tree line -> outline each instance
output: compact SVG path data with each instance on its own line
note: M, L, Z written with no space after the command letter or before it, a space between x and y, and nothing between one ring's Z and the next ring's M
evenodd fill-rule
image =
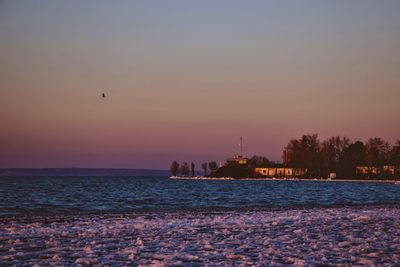
M392 147L390 143L379 137L370 138L364 143L358 140L353 142L348 138L344 136L334 136L322 141L319 139L317 134L311 135L304 135L299 139L291 139L285 148L284 156L284 164L293 167L304 167L308 169L307 177L328 177L329 173L336 173L337 177L346 178L353 178L360 174L356 174L356 167L365 167L369 170L375 168L379 171L376 173L367 172L368 177L387 177L394 174L385 172L384 166L391 166L400 167L400 139Z
M219 168L215 161L205 162L200 164L205 176L245 178L246 177L256 177L260 174L255 173L254 169L258 167L278 167L307 168L307 173L305 178L328 178L331 173L335 173L337 178L395 178L400 176L400 139L393 145L379 137L369 138L365 143L358 140L353 142L348 138L344 136L334 136L321 141L316 133L311 135L304 135L298 139L291 139L285 147L283 157L283 163L271 161L263 156L253 156L247 160L247 164L238 164L234 162L228 162ZM170 168L172 175L195 176L195 165L193 162L189 165L186 161L180 164L176 161L173 161ZM367 169L367 173L356 173L356 167L362 167ZM394 166L392 172L388 172L384 166Z
M193 178L194 175L195 177L195 165L192 161L190 165L190 171L189 168L189 164L186 162L182 162L184 163L180 164L176 161L173 161L170 167L170 170L173 176L181 175L184 176L189 176L189 172ZM214 161L209 161L211 162L204 162L200 165L204 173L204 177L208 175L208 170L210 170L210 174L215 172L218 168L218 164Z

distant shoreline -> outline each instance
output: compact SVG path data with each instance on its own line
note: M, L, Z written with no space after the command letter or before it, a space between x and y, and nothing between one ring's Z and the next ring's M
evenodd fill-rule
M367 182L374 183L391 183L400 184L400 180L373 180L359 179L361 180L355 179L311 179L289 178L254 178L256 177L248 178L241 178L223 177L219 178L215 177L195 176L194 177L174 176L170 176L169 179L176 180L250 180L255 181L253 180L268 181L304 181L327 182L358 182L369 183Z
M168 170L150 169L119 168L0 168L0 177L30 177L34 176L41 177L46 177L50 176L59 177L79 177L94 176L98 177L121 176L127 177L132 176L167 176L171 174Z

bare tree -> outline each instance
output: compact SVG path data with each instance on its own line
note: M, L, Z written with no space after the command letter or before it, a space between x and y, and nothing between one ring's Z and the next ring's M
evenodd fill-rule
M192 177L196 176L195 175L195 165L192 161L191 164L191 169Z
M201 164L201 166L204 172L204 176L208 175L207 174L208 164L209 163L205 162Z
M322 142L321 147L321 152L322 162L323 168L326 174L329 174L331 172L337 172L338 166L340 161L344 154L345 149L349 146L350 140L346 137L334 136Z
M346 178L350 177L354 177L356 174L355 170L357 166L365 166L366 150L365 145L360 141L356 141L352 143L349 146L344 149L343 154L339 162L338 173L341 177L345 177Z
M320 168L321 164L320 155L320 145L317 133L312 135L303 135L301 139L291 139L285 149L287 154L288 163L290 166L297 167L308 168L308 176L312 176L315 177L320 175Z
M386 141L380 138L376 137L375 138L371 138L367 141L366 146L366 160L369 167L377 167L382 168L384 164L388 161L390 149L390 144Z
M180 171L183 176L187 176L189 173L189 166L187 162L183 162L181 166Z
M209 168L211 172L215 172L218 168L218 166L216 162L214 161L212 161L208 163L208 168Z
M176 176L178 174L179 170L179 165L177 161L173 161L171 165L170 170L173 176Z
M396 144L393 146L390 152L390 163L398 167L400 167L400 140L397 140Z

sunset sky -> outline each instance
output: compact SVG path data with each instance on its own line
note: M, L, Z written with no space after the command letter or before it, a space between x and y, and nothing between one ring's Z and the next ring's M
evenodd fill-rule
M393 143L400 135L400 1L369 0L337 1L225 1L220 0L182 1L0 1L0 167L113 167L167 169L172 160L202 162L208 160L221 161L238 152L238 138L243 135L246 155L259 154L278 161L288 140L309 133L318 133L322 139L335 135L345 135L353 140L379 136Z

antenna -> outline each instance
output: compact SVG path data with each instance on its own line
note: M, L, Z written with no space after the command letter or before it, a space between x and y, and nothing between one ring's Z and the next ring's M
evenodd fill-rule
M240 156L243 157L243 145L242 136L240 136L240 145L239 143L240 147Z

